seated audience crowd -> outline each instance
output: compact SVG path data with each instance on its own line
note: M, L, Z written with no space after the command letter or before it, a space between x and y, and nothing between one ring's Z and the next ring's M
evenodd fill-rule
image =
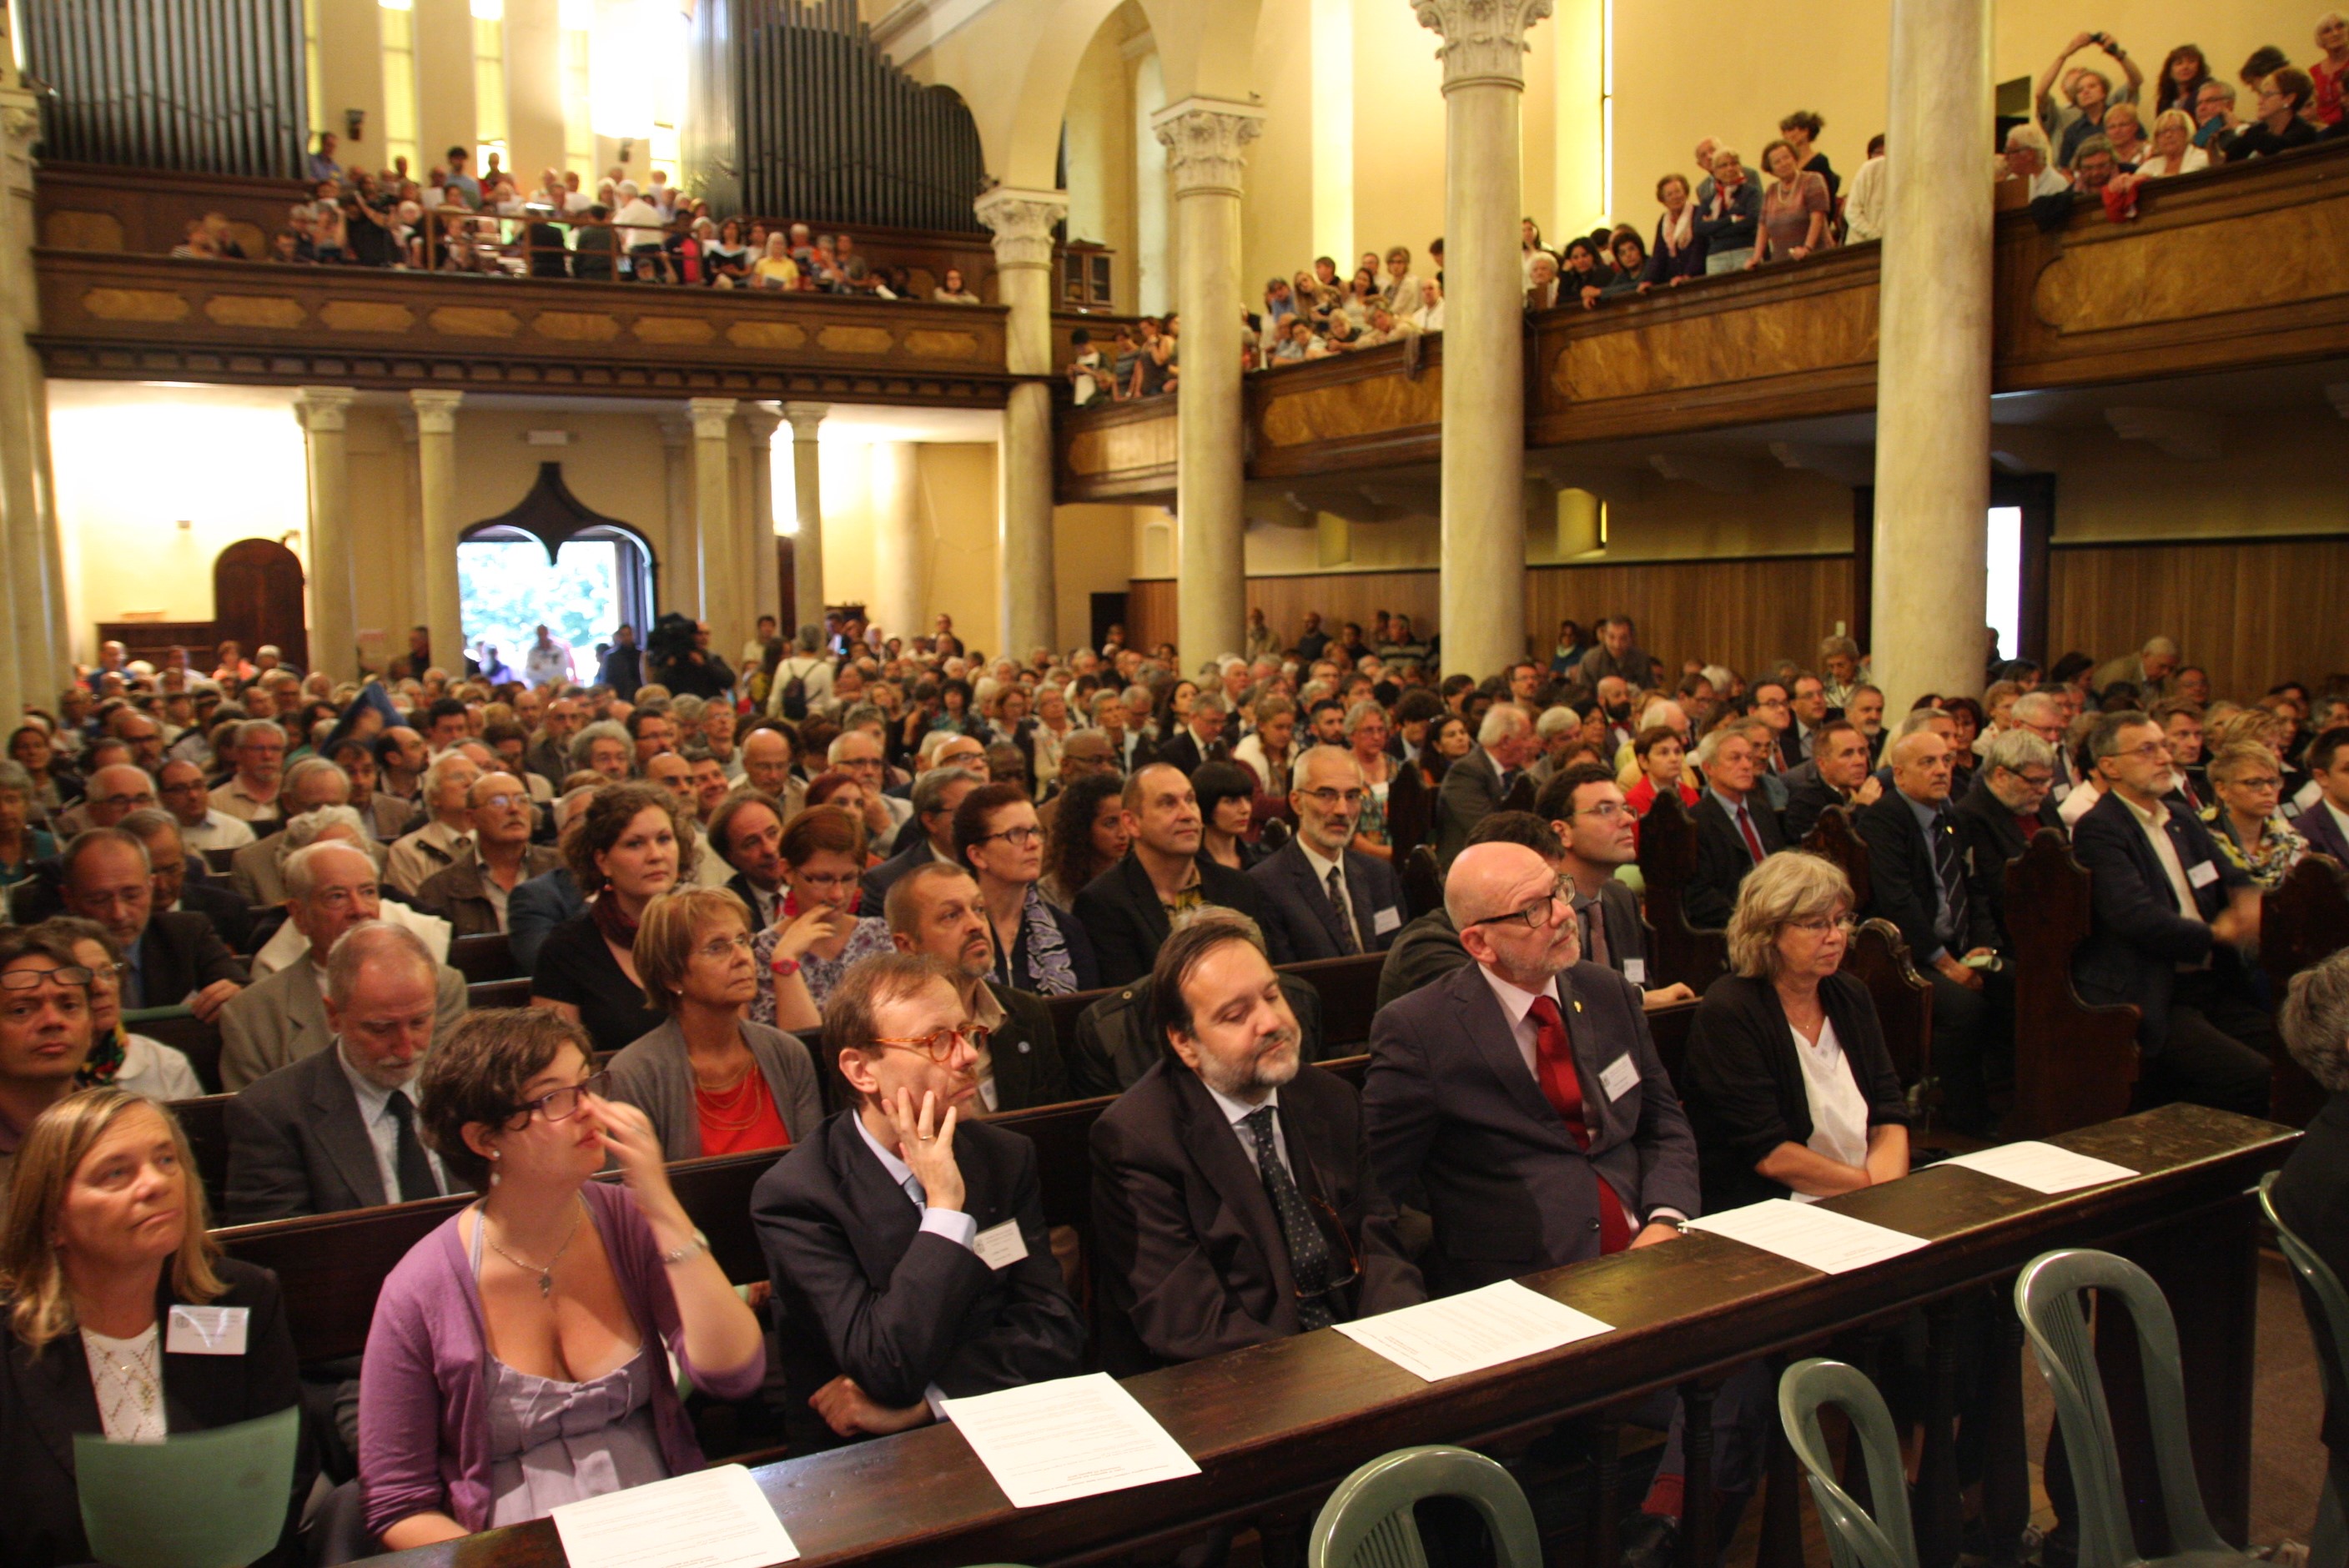
M1407 614L1279 632L1252 612L1242 645L1187 669L1169 645L1001 656L836 615L680 690L622 638L582 686L565 658L453 676L428 662L358 685L226 648L208 675L178 652L160 671L118 647L11 734L0 777L0 1284L12 1363L0 1432L53 1429L146 1442L300 1406L306 1437L286 1502L287 1541L338 1519L350 1552L424 1545L701 1467L716 1432L812 1450L952 1418L949 1399L1104 1367L1119 1374L1215 1355L1614 1251L1672 1244L1688 1219L1769 1196L1815 1200L1906 1176L1914 1122L1993 1139L2015 1075L2017 936L2003 873L2038 834L2067 841L2094 890L2070 980L2083 1000L2139 1008L2140 1109L2179 1100L2263 1116L2284 1047L2258 965L2259 896L2311 855L2349 863L2349 695L2291 684L2230 700L2165 637L2114 658L1993 664L1983 699L1928 697L1893 716L1850 639L1752 673L1650 654L1626 615L1562 624L1548 658L1453 674ZM463 1197L378 1283L364 1356L301 1365L274 1275L226 1256L208 1228ZM1870 989L1845 966L1857 920L1886 922L1930 990L1936 1099L1908 1092ZM1680 913L1724 934L1728 972L1698 987L1663 974L1636 860L1662 812L1693 841ZM1090 1254L1046 1225L1037 1147L996 1116L1093 1095ZM765 1277L729 1281L671 1179L673 1161L771 1156L750 1202ZM51 1565L89 1555L61 1449L7 1439L36 1504L0 1517L0 1558ZM1710 1406L1712 1477L1732 1516L1758 1483L1771 1382L1759 1363L1733 1374ZM1361 1044L1329 1039L1320 992L1287 965L1351 959L1379 996L1361 1090L1311 1066ZM2293 985L2281 1031L2322 1086L2346 1083L2342 958ZM1639 1417L1668 1435L1625 1561L1671 1562L1680 1525L1683 1412L1667 1393ZM179 1305L242 1308L238 1376L196 1377L157 1321ZM201 1117L226 1167L210 1193L185 1130ZM1671 1012L1686 1055L1669 1068L1651 1021ZM1836 843L1864 845L1867 877L1847 876ZM484 951L506 978L465 983Z

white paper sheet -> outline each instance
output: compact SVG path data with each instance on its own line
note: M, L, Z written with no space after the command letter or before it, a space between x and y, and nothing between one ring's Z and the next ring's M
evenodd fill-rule
M1200 1473L1199 1467L1126 1390L1106 1374L1098 1373L943 1401L948 1416L1015 1507L1035 1507Z
M1610 1331L1612 1326L1510 1280L1472 1291L1337 1326L1336 1330L1423 1379L1433 1381L1495 1367Z
M1940 1163L1966 1168L2043 1194L2054 1194L2127 1179L2139 1173L2128 1168L2034 1140L2025 1140L1952 1157Z
M768 1568L797 1560L800 1553L749 1470L740 1465L726 1465L554 1509L552 1516L570 1568Z
M1850 1272L1925 1246L1926 1241L1837 1212L1782 1199L1772 1200L1704 1217L1691 1222L1693 1228L1722 1235L1828 1274Z

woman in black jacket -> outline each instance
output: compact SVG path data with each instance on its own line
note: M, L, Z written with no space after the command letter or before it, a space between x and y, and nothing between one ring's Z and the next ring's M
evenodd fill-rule
M1727 933L1733 972L1709 987L1692 1023L1684 1072L1684 1100L1701 1152L1703 1201L1708 1212L1774 1198L1817 1199L1897 1179L1909 1171L1908 1118L1902 1093L1867 987L1838 970L1850 934L1851 889L1838 867L1815 855L1784 851L1766 859L1742 883Z

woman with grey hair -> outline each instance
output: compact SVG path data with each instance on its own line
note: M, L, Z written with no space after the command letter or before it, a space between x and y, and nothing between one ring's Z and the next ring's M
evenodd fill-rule
M1841 870L1820 857L1784 851L1767 858L1744 879L1726 932L1733 972L1709 987L1692 1023L1683 1081L1685 1101L1701 1152L1704 1202L1708 1212L1774 1197L1812 1201L1903 1177L1909 1172L1908 1113L1869 993L1860 982L1838 972L1851 931L1852 892Z
M2349 1279L2349 951L2344 951L2293 976L2277 1019L2278 1030L2292 1057L2330 1096L2308 1127L2275 1181L2271 1197L2279 1218L2344 1279ZM2349 1440L2349 1412L2328 1402L2323 1431L2327 1445L2338 1453ZM2311 1315L2320 1344L2330 1333Z
M38 792L28 771L15 760L0 760L0 890L29 878L35 862L56 854L56 843L49 833L31 824Z

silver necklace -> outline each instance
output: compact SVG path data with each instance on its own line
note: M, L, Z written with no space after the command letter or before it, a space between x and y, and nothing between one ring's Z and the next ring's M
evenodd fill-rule
M537 1274L542 1300L551 1297L553 1270L576 1235L585 1206L584 1198L574 1216L573 1224L553 1256L543 1265L529 1262L509 1252L489 1236L487 1226L488 1218L485 1208L481 1219L483 1239L493 1252L524 1272Z
M109 1349L101 1349L106 1360L123 1377L122 1390L110 1398L103 1424L109 1426L121 1425L125 1408L135 1398L141 1419L152 1414L160 1400L160 1368L150 1367L149 1361L160 1346L160 1336L152 1336L127 1361Z

